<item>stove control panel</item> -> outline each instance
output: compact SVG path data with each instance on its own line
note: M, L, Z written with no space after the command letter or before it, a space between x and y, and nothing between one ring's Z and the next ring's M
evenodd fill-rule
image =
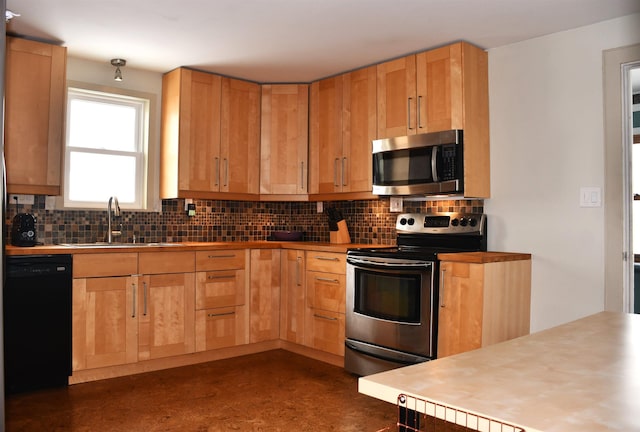
M472 234L483 235L486 228L486 216L481 213L407 213L398 215L396 223L396 229L398 233L453 234Z

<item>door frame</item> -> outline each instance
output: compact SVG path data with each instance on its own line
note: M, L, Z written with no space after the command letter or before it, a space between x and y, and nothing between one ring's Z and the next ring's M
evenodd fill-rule
M605 186L605 248L604 252L605 272L604 310L632 312L633 251L631 247L631 200L629 181L622 181L630 177L630 147L628 129L628 121L626 117L623 95L626 80L628 86L628 68L625 76L625 69L629 64L640 62L640 44L627 46L603 51L604 126Z

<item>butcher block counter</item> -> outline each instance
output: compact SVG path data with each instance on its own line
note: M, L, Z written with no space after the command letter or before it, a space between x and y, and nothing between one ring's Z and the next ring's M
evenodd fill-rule
M416 365L359 378L359 392L395 404L399 394L408 394L411 400L426 400L455 411L468 413L516 426L527 432L551 432L640 431L640 315L611 312L602 312L540 332L476 350Z

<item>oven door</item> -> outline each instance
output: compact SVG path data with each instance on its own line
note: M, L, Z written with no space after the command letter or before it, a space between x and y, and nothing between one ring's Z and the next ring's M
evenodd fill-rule
M347 260L346 325L345 331L347 340L355 341L429 358L435 357L436 332L434 302L435 297L434 286L435 262L410 259L374 257L357 257L349 256Z

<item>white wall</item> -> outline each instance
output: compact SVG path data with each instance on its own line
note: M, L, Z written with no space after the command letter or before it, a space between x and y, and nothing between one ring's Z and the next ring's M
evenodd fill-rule
M604 310L604 208L579 208L579 189L584 186L604 187L603 73L602 50L640 42L640 15L636 14L576 29L489 50L492 198L485 201L485 210L489 218L489 250L528 252L533 255L531 330L536 331Z

